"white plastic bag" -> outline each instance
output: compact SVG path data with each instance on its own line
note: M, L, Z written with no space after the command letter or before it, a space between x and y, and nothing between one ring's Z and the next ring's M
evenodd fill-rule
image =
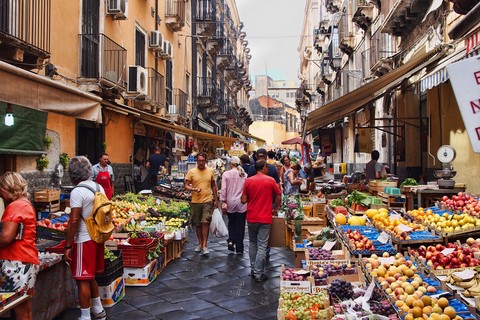
M212 220L210 226L210 232L217 237L224 237L228 235L228 229L223 220L222 215L219 209L217 208L213 210Z

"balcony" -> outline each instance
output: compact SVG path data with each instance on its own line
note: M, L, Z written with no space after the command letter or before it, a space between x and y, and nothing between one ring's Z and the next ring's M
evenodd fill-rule
M215 34L211 37L207 38L207 50L210 55L214 55L221 51L224 45L224 41L225 37L224 38L223 28L216 28ZM217 25L219 24L215 24L213 25Z
M232 48L229 44L228 40L227 43L221 51L217 54L216 59L217 68L220 70L223 70L233 62L233 57L234 57Z
M369 10L362 11L360 7L352 18L352 22L358 27L363 30L366 31L368 30L372 23L371 13L369 16L368 11ZM369 7L373 8L373 5Z
M204 36L212 36L215 32L215 26L214 6L217 2L210 0L198 0L197 5L195 18L197 23L196 25L197 31L197 35Z
M340 11L340 9L342 6L342 0L326 0L325 3L326 8L328 12L332 13L332 14Z
M39 65L42 65L46 59L50 58L51 22L51 0L26 1L16 0L0 1L0 59L4 60L26 70L37 69Z
M214 88L213 81L212 77L198 77L197 88L197 103L198 107L205 108L212 105L214 97L213 96L213 90Z
M157 71L153 68L147 68L148 75L147 84L147 95L135 98L134 105L137 109L151 113L159 113L161 109L165 107L166 103L166 93L164 76Z
M355 38L353 34L349 34L345 37L343 37L339 45L339 49L344 53L350 56L353 54L355 45L354 42L355 42Z
M178 31L182 29L185 25L186 11L186 5L185 0L167 0L166 3L165 22L168 27L174 31Z
M80 63L78 83L82 89L89 91L99 92L103 98L120 98L120 94L125 91L127 85L126 68L127 50L108 37L103 34L83 34L79 35L80 49L79 55Z
M369 57L369 61L370 71L372 75L381 76L393 70L394 64L392 57L397 53L393 50L389 51L389 47L390 48L394 47L390 35L386 34L377 33L372 37L371 42L372 46L367 53ZM363 68L364 70L368 70L368 68Z
M383 33L387 33L394 36L407 37L415 27L419 25L424 17L430 4L430 1L416 0L397 0L387 13L382 31Z

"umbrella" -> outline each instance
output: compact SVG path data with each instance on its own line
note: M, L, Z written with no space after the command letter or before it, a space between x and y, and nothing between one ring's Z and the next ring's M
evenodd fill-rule
M289 139L282 142L281 143L281 144L286 145L301 144L303 143L302 139L298 137L294 137L294 138Z

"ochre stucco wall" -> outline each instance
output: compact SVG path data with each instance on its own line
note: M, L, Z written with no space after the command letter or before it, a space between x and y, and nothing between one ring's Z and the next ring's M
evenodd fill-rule
M75 156L76 144L75 145L76 137L76 122L75 118L53 113L49 113L47 120L47 129L56 132L60 137L60 153L66 152L70 157Z
M110 161L116 163L126 163L130 162L130 157L133 147L133 127L131 118L112 111L104 111L105 137L107 145L106 151L109 155Z

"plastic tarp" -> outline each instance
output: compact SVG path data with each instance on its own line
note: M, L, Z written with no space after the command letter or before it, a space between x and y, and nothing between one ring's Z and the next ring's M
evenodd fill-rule
M36 155L44 153L44 139L46 131L47 112L44 112L28 108L21 107L16 105L12 105L14 121L14 125L10 126L4 125L4 117L7 105L6 103L0 102L0 113L1 117L0 134L0 154L15 154Z

